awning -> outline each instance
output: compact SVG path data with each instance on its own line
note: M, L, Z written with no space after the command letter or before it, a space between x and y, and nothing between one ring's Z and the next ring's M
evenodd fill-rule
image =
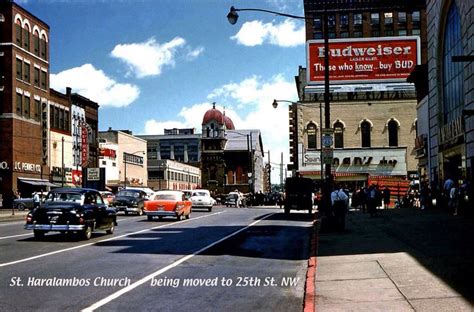
M20 177L21 178L18 178L21 182L32 185L37 186L56 187L58 187L58 185L52 183L47 180L43 179L28 178L24 178Z

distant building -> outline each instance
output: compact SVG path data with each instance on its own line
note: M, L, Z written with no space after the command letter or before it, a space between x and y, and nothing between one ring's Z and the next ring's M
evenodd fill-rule
M100 167L106 167L106 177L112 178L106 181L106 186L115 191L122 187L128 186L145 187L148 183L147 161L146 152L147 142L142 139L125 132L117 130L113 130L109 128L109 130L99 132L99 141L104 150L100 152L103 156L100 162ZM118 166L118 177L114 174L117 170ZM108 170L113 174L107 174ZM104 156L108 153L109 156Z
M217 109L216 110L215 105L204 114L202 124L201 155L201 163L202 185L216 194L224 194L236 190L246 193L263 191L263 169L263 159L264 155L261 135L259 130L236 130L231 119Z
M185 163L166 159L156 160L148 161L148 187L149 187L155 190L193 190L201 187L201 172L199 168Z

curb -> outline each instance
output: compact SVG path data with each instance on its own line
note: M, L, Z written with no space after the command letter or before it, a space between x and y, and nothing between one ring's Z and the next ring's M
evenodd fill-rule
M312 312L316 311L315 302L316 295L315 286L316 275L317 257L318 232L320 224L320 220L316 219L316 213L313 222L313 229L310 242L311 246L310 251L310 256L308 260L308 268L306 276L305 290L303 306L303 312Z

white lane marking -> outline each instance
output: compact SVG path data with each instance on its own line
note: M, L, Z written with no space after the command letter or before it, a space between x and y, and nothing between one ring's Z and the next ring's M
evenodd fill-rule
M30 233L14 235L2 237L0 237L0 240L19 237L25 236L29 236L34 234L32 232L28 232ZM124 221L130 220L134 220L130 218L126 218L128 219L118 219L117 222L120 223ZM24 224L24 222L19 222L22 224Z
M119 236L115 236L110 238L77 246L58 250L51 252L14 261L0 264L0 267L4 267L41 258L52 255L85 247L93 245L104 242L110 241L129 236L149 231L174 225L181 223L189 222L195 220L224 213L225 211L218 212L211 214L205 215L198 217L178 222L170 223L150 228L141 230L136 232L125 234Z
M16 221L14 222L2 222L1 221L0 226L6 226L10 225L19 224L25 223L25 221Z
M261 221L271 216L276 213L272 213L260 219L255 221L247 226L228 235L204 247L197 251L192 254L185 256L177 260L165 267L146 276L134 283L120 290L97 302L86 308L81 310L81 312L89 312L101 307L115 299L143 284L155 277L173 268L197 255L214 246L245 230L250 227L255 225Z

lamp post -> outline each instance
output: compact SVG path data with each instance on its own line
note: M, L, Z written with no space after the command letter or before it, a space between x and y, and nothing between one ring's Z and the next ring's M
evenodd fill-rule
M124 169L124 189L126 189L127 185L127 155L134 155L138 153L143 153L141 154L145 155L145 151L135 151L137 152L129 153L125 152L123 153Z

